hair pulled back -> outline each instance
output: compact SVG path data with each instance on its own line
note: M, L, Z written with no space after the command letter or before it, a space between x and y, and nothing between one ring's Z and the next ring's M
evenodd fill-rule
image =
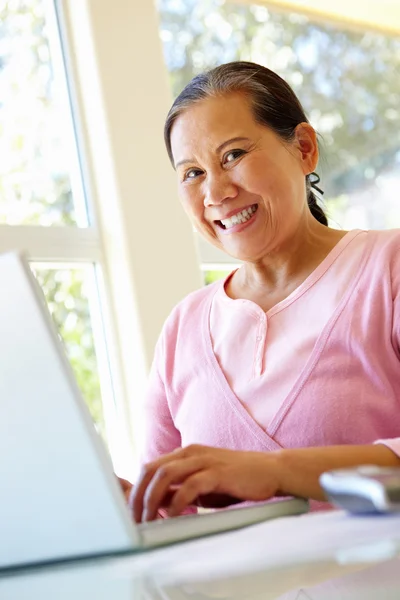
M167 150L170 159L173 165L173 158L171 144L171 131L174 123L183 112L196 102L207 98L234 92L243 92L250 100L253 114L256 121L272 130L285 141L289 142L293 140L296 128L300 123L309 122L298 98L290 86L278 75L266 67L251 62L239 61L225 64L198 75L190 81L175 100L167 116L164 131L164 137ZM328 225L327 217L318 203L313 188L322 193L316 184L319 183L319 176L315 173L306 176L306 185L308 206L315 219L324 225Z

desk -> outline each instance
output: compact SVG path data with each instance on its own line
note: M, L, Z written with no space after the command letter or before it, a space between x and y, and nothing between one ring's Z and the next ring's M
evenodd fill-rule
M0 575L0 600L203 600L210 599L231 600L398 600L400 596L400 516L368 517L354 517L337 511L285 518L255 525L239 531L221 534L149 552L116 558L103 558Z

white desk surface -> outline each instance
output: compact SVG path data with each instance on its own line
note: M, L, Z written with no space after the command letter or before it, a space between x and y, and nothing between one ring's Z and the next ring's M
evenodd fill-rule
M337 511L284 518L263 523L238 531L213 536L149 552L116 558L103 558L23 571L0 574L0 600L168 600L237 600L400 600L400 516L368 517L353 517Z

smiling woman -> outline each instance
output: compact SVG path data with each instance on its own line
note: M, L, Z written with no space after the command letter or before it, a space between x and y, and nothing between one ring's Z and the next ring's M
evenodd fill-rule
M239 212L234 212L232 216L228 215L223 219L215 221L217 225L223 229L232 233L234 227L237 227L242 224L248 223L254 216L258 208L258 204L254 204L246 208L245 208ZM235 230L238 231L238 229Z
M318 158L318 152L315 133L311 126L300 118L291 135L293 139L288 141L262 122L256 121L252 114L250 102L242 93L229 92L223 97L218 95L197 103L179 116L171 131L171 150L177 161L176 166L179 180L180 194L185 209L197 229L202 232L209 240L235 258L243 260L255 259L270 251L298 226L299 218L317 224L304 201L306 186L306 179L315 168ZM237 215L250 208L252 218L242 223ZM197 131L207 131L207 135L199 139L195 137ZM226 228L221 225L226 219L232 227ZM246 230L249 235L233 236ZM232 137L232 132L239 134Z
M296 136L296 129L299 124L308 124L308 120L298 99L288 84L276 74L268 69L260 69L255 73L252 63L241 62L241 69L233 70L230 65L223 65L205 74L197 76L178 96L169 113L165 126L164 136L169 157L175 168L185 166L185 177L196 175L196 168L190 170L190 159L174 159L172 129L178 117L190 106L192 110L188 123L181 122L181 128L187 129L191 125L197 132L200 126L193 105L203 99L214 99L213 114L214 124L218 129L223 128L231 133L240 124L244 127L243 119L251 117L252 125L258 124L267 127L279 137L281 141L292 142ZM224 156L226 167L231 162L240 158L245 152L244 148L233 148L233 144L238 143L250 145L256 141L240 135L223 141L216 149L217 156L230 147ZM311 171L306 174L307 197L310 210L317 220L326 225L327 220L322 210L318 205L314 194L311 189ZM309 131L313 139L314 147L314 169L318 159L318 151L314 131L310 126ZM207 119L211 117L211 106L209 102ZM176 132L175 136L182 140L182 136ZM246 107L245 99L252 104ZM219 136L223 136L223 131L219 131ZM270 154L274 151L269 148ZM179 128L179 122L175 128Z
M342 231L328 227L324 213L316 202L310 178L318 162L318 139L293 91L279 76L264 67L246 61L224 65L194 78L176 99L166 120L165 139L170 159L177 172L179 193L182 205L198 232L214 245L244 263L224 280L192 294L181 302L168 318L156 350L147 401L147 437L142 459L147 465L132 497L136 520L155 518L165 496L171 497L170 514L178 514L206 494L223 494L250 501L266 500L276 495L298 495L318 501L325 500L317 480L324 470L361 464L400 465L399 367L400 355L400 299L399 260L400 234L396 231Z

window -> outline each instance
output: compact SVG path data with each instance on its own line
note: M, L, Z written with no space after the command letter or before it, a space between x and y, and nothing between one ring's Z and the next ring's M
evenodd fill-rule
M84 396L101 433L106 437L116 470L125 477L133 477L143 428L141 406L147 385L147 375L161 326L174 305L185 295L202 284L192 232L177 202L175 180L163 146L162 123L170 101L164 80L165 70L159 41L156 12L152 3L143 3L138 20L136 3L115 0L112 11L107 3L66 0L2 0L0 8L0 251L25 250L46 296Z
M223 2L216 0L159 0L160 33L174 97L195 74L227 61L246 60L258 62L276 71L287 80L299 97L313 125L320 134L321 154L319 169L322 187L325 191L324 204L332 225L342 228L390 228L400 226L400 208L397 191L400 185L400 110L398 100L400 96L400 38L380 33L354 31L333 23L314 22L303 15L285 12L251 3ZM218 254L200 241L203 269L209 263L222 263L230 260Z
M222 264L218 265L204 265L204 284L208 285L220 279L226 278L234 269L234 265L231 265L231 268L227 269L227 266Z
M93 419L102 435L106 439L106 432L97 358L95 349L93 325L93 315L98 314L94 306L97 294L94 270L92 265L70 265L64 267L33 263L32 268L45 294L51 314L62 338L77 380L84 397L87 403ZM102 334L101 329L97 334L101 338Z
M46 296L50 310L60 334L83 395L98 429L109 444L115 443L115 439L111 440L111 427L116 409L111 387L102 316L105 307L99 308L103 299L99 291L101 264L101 251L97 230L87 204L69 98L55 10L52 4L44 0L11 0L0 4L0 156L0 250L24 250L32 260L31 266Z

